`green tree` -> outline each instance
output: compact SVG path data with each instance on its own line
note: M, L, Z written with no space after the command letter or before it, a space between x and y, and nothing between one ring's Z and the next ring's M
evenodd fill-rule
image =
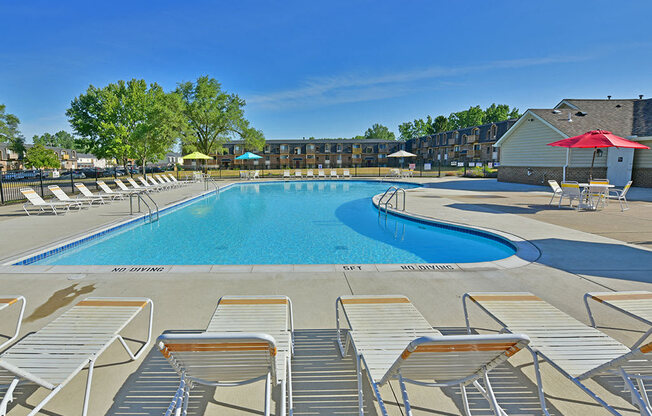
M462 111L450 114L449 119L451 129L460 129L472 126L483 124L485 114L479 105L471 107L467 110Z
M25 160L26 167L37 169L48 168L59 168L61 165L57 155L52 149L47 149L41 144L36 144L27 150Z
M435 133L439 133L441 132L448 131L449 129L449 121L447 117L442 115L438 115L434 120L433 126L434 130Z
M175 93L165 93L158 84L154 83L148 87L143 81L138 83L138 87L133 89L132 106L137 112L139 120L129 138L129 142L133 156L145 168L148 161L155 162L164 157L172 148L178 140L185 121L181 109L182 105L180 97Z
M367 129L364 135L364 139L371 139L388 140L392 140L390 141L396 140L394 133L390 131L387 127L381 124L376 123L371 127Z
M25 141L19 129L20 120L17 116L5 112L6 106L0 103L0 142L4 142L8 143L8 148L17 153L21 160L25 152Z
M244 111L245 101L235 94L228 94L221 90L221 85L214 79L207 76L201 76L194 82L186 82L178 84L176 91L182 99L182 110L187 122L187 127L183 132L182 143L187 150L196 150L207 155L221 153L223 144L233 137L239 137L245 141L245 150L261 150L264 145L265 141L262 131L252 128L244 117Z
M40 144L44 146L59 147L69 149L78 150L83 151L83 145L77 141L73 135L63 130L62 130L55 133L54 135L47 132L40 136L34 135L32 140L34 144Z

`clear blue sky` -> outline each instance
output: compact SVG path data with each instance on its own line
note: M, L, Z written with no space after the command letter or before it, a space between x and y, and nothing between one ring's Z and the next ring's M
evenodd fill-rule
M0 102L21 119L21 130L29 140L33 135L70 128L64 113L72 99L91 85L102 86L120 79L143 78L171 90L178 83L207 74L219 80L225 90L237 93L247 101L246 117L269 138L348 137L361 134L376 121L396 132L399 123L417 118L461 110L477 104L506 103L521 109L551 107L563 98L633 98L640 94L652 97L652 1L454 1L268 1L200 2L161 1L151 2L37 1L3 0L0 4L2 46L0 50Z

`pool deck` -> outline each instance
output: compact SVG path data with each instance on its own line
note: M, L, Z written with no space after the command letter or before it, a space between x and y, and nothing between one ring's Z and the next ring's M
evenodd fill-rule
M598 212L583 212L548 206L550 195L545 188L457 178L413 179L427 186L407 191L406 211L422 216L510 233L529 241L540 251L540 256L522 267L494 268L483 265L448 271L384 271L374 270L324 271L319 268L297 272L272 266L222 272L171 270L162 273L90 272L74 267L60 273L45 273L44 265L0 271L0 294L24 294L28 304L20 337L37 330L86 296L144 296L153 299L155 306L153 336L169 329L205 329L219 297L228 294L285 294L293 300L296 332L296 355L293 361L295 415L357 414L355 363L351 358L341 359L336 349L334 303L337 296L349 294L406 294L434 327L449 335L465 333L461 296L468 291L530 291L583 322L588 323L581 296L588 291L629 290L652 290L652 202L652 190L633 189L631 209L622 213L617 202ZM176 374L155 348L133 363L116 344L103 353L95 368L89 415L162 415L178 385ZM129 218L129 203L125 201L59 216L45 215L26 217L17 205L0 207L0 259L10 258ZM510 415L540 415L531 357L522 351L492 373L492 381L500 403ZM198 387L193 390L189 415L262 414L263 383L256 383L246 387L217 389ZM550 412L555 415L609 414L544 362L542 372ZM456 389L441 390L407 385L415 415L456 415L462 412L460 396ZM641 324L598 305L595 315L603 331L629 346L646 330ZM86 375L84 370L45 407L44 415L80 415ZM620 387L601 380L588 382L605 400L627 415L638 414ZM26 386L19 389L8 415L24 415L45 396L47 391ZM153 195L161 207L204 192L201 184ZM380 389L391 415L403 415L398 386L393 383ZM470 307L471 325L482 334L500 329L476 308ZM487 414L486 405L471 388L473 414ZM376 413L369 386L365 385L367 415ZM135 331L146 325L144 321L135 322ZM0 332L7 333L7 327L0 321Z

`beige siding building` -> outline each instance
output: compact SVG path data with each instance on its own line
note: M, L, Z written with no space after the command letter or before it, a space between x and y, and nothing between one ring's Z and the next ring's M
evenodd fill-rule
M568 153L566 148L547 146L548 143L582 134L588 131L599 129L608 130L622 137L645 144L652 147L652 100L578 100L568 99L562 101L552 109L529 109L503 136L495 145L500 148L500 162L498 178L502 181L538 184L545 184L549 179L562 180L565 170L567 180L576 180L582 182L588 180L593 157L593 149L571 149ZM622 181L631 178L636 186L652 187L652 150L610 149L601 149L596 155L593 166L593 178L609 178L618 185L622 185Z

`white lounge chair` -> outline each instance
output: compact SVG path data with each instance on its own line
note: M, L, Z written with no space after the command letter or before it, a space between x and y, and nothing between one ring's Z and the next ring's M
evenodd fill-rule
M193 182L194 181L179 181L173 174L169 174L168 172L167 176L170 180L181 185L187 185Z
M321 179L326 179L326 176L324 170L320 170L322 169L318 170L318 178Z
M21 303L21 305L17 319L14 334L7 339L7 340L0 344L0 352L6 346L15 340L18 336L20 329L22 320L24 313L26 302L25 298L23 296L5 295L0 294L0 313L4 314L3 310L8 309L11 305ZM2 317L2 322L7 322L7 318Z
M592 327L596 328L596 322L589 305L589 300L593 300L617 311L640 321L649 326L649 328L639 339L635 344L630 347L632 350L643 343L652 333L652 292L646 291L619 291L617 292L589 292L584 295L584 301L590 321Z
M285 178L289 179L290 177L290 171L288 170L284 170L283 174L283 178Z
M342 176L343 178L347 178L350 179L351 177L349 170L343 170L343 174Z
M131 194L132 194L144 191L142 189L130 188L129 188L119 179L114 179L114 181L118 187L121 191L130 193Z
M314 174L313 170L309 169L306 174L306 178L313 178L314 180Z
M143 188L144 188L149 190L160 191L164 189L164 187L156 183L153 184L148 181L143 177L139 175L138 179L141 183Z
M81 211L82 205L80 202L47 202L43 200L41 196L36 193L32 188L27 187L25 188L21 188L20 191L27 199L28 203L23 204L23 210L27 213L28 217L30 214L27 208L31 205L40 209L39 213L46 212L45 208L51 209L54 214L58 215L57 209L60 208L68 211L70 207L75 206Z
M251 179L260 179L260 170L254 170L253 175L252 174Z
M81 197L74 198L70 198L58 185L49 185L48 188L50 191L59 201L68 203L75 202L82 203L88 203L91 207L94 202L101 202L97 197L93 198Z
M105 194L112 196L115 199L119 198L120 199L124 199L124 195L128 195L134 192L130 191L126 192L124 191L111 189L105 182L100 180L101 181L95 181Z
M171 189L177 187L177 185L168 182L162 179L160 176L151 174L149 177L150 181L154 184L160 185L161 186L165 189Z
M127 180L132 186L135 190L142 190L148 192L154 190L154 188L152 187L145 187L137 183L133 178L129 177L126 177Z
M550 201L549 200L549 205L551 205L555 198L558 197L560 198L560 204L561 202L561 198L563 193L562 188L561 188L556 180L548 180L548 183L551 188L553 192L553 194Z
M105 194L97 193L99 194L94 194L88 189L84 183L74 183L75 187L80 191L83 196L90 198L101 198L102 203L106 203L105 198L109 200L113 199L113 196Z
M621 211L629 209L627 200L626 195L630 188L633 182L630 180L625 186L622 190L610 190L608 194L608 198L612 199L616 199L620 202Z
M387 177L399 177L401 176L401 172L400 169L399 169L394 168L390 169L388 174Z
M172 187L168 184L165 184L160 182L151 175L145 178L146 182L148 182L152 185L161 189L166 190L170 189Z
M505 415L497 402L487 373L528 344L528 337L520 335L486 335L444 336L433 328L408 299L401 295L340 296L336 302L337 335L340 351L343 357L351 350L355 353L357 365L359 413L363 414L362 366L363 362L382 415L388 415L378 387L394 379L398 380L402 394L406 415L412 415L405 382L433 387L460 386L465 413L471 415L465 386L472 383L489 402L494 414L500 416ZM349 329L345 341L343 341L340 319L340 307ZM483 379L484 385L479 384L478 379Z
M158 180L161 184L165 186L169 186L171 188L177 188L181 187L181 184L177 182L174 182L164 175L155 175Z
M182 409L186 409L192 384L198 384L221 387L238 386L261 380L266 380L264 414L269 416L271 401L271 385L281 385L280 411L275 414L284 416L286 412L286 401L292 415L291 358L293 351L293 320L291 300L284 296L225 296L220 299L210 322L204 332L175 334L166 332L157 339L157 347L170 362L181 377L179 388L165 415L171 415L175 408L178 416Z
M86 416L94 365L97 359L114 341L119 340L132 360L136 360L146 351L150 341L153 309L152 300L145 298L105 298L95 297L85 299L77 304L40 330L22 339L0 355L0 368L7 370L14 375L0 403L0 416L5 416L9 402L13 400L13 392L20 381L30 382L51 391L30 411L29 416L37 415L41 409L78 374L87 366L88 372L82 414ZM120 333L148 305L150 306L147 339L142 347L135 353L129 348Z
M301 170L295 170L295 178L302 178L302 174Z
M622 377L626 388L630 391L633 404L639 408L641 414L648 415L652 413L643 384L644 378L649 380L652 373L652 342L632 350L604 333L580 322L529 292L515 293L492 293L468 293L463 296L463 304L467 326L470 332L467 304L466 300L471 300L503 327L503 331L523 333L529 337L531 341L528 347L533 357L534 368L538 386L541 407L544 413L548 416L538 361L539 357L547 361L559 372L573 382L597 402L614 415L622 414L592 391L585 381L597 376L609 375ZM637 388L632 380L637 381Z
M330 177L333 178L339 179L339 175L338 175L336 170L330 170Z

